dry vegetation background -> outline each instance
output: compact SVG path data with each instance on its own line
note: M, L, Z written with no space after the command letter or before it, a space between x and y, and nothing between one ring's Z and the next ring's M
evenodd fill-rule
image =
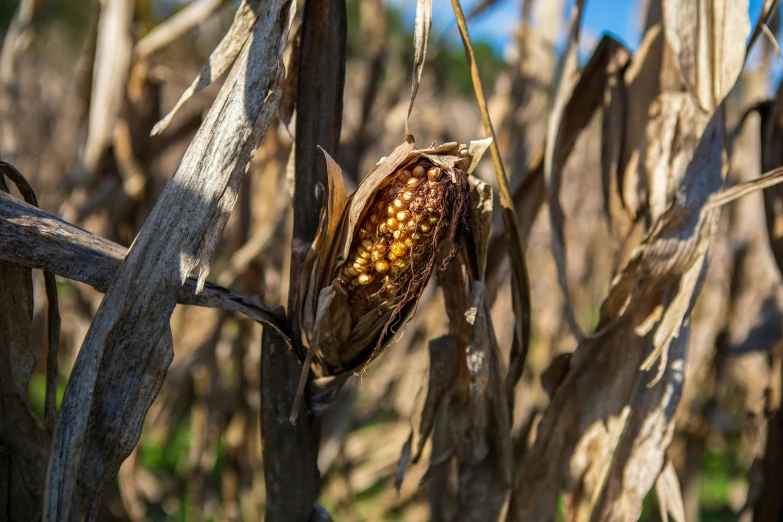
M0 521L79 518L98 520L271 520L306 520L317 497L317 520L435 520L585 520L770 521L783 518L783 366L781 362L783 191L773 186L735 198L730 186L757 189L760 174L783 166L783 95L770 82L778 20L776 1L747 17L747 2L649 0L640 7L643 42L635 51L606 36L587 59L576 60L582 1L525 0L511 52L503 59L484 43L473 47L509 183L529 277L529 293L506 253L510 248L497 195L484 276L453 270L433 276L401 338L358 377L344 375L327 410L303 407L296 429L284 426L295 395L261 395L263 385L296 390L300 364L283 361L292 326L274 308L297 302L289 283L314 235L326 180L322 154L296 148L321 144L340 166L348 193L405 138L411 76L417 52L399 11L380 0L299 2L288 35L289 2L204 0L176 11L169 2L149 0L25 0L0 3L4 36L0 62L0 186L9 185L0 209ZM433 28L409 129L420 147L487 136L463 49ZM247 46L229 74L193 94L156 137L149 132L172 108L227 33L234 38L208 61L206 78L223 77L247 37L267 20L268 47ZM473 279L483 280L478 332L445 340L466 309ZM202 254L200 238L218 231L205 292L194 298L195 278L179 289ZM235 204L223 232L190 194L220 202L238 186ZM485 158L473 175L498 190L495 163ZM191 192L163 191L174 173L196 173L182 182ZM281 325L282 337L264 331L261 323ZM287 78L278 75L276 53L287 66ZM263 368L262 349L278 356ZM496 7L488 0L467 18ZM744 61L751 33L756 52ZM296 178L307 167L318 176ZM157 277L158 266L176 275Z

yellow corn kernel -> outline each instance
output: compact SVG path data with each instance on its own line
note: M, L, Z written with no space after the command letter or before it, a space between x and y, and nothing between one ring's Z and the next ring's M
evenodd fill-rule
M396 213L396 219L400 222L404 222L408 220L410 215L410 211L404 210Z
M425 174L425 170L424 167L420 166L417 166L413 169L412 174L414 178L423 178Z
M427 173L427 175L429 180L435 182L439 181L441 178L441 169L437 167L431 167Z
M362 274L358 276L357 281L360 285L365 286L370 284L373 280L373 276L369 274Z
M398 210L400 210L404 209L406 205L405 204L400 198L394 200L392 205Z
M398 241L398 242L393 243L391 246L391 253L392 253L399 257L400 256L404 256L408 249L407 248L404 244L404 243Z
M397 230L399 227L399 223L395 218L391 217L387 219L386 224L387 225L389 230L392 231Z
M375 264L375 270L380 273L384 273L388 272L390 268L390 264L387 261L383 260L378 260Z

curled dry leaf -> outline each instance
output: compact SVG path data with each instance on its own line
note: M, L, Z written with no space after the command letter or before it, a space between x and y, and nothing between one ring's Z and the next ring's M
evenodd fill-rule
M418 462L423 452L426 443L433 430L437 413L441 403L449 396L459 373L459 364L460 356L458 340L452 336L445 336L432 340L429 344L429 353L430 357L428 386L419 426L419 434L415 452L413 458L414 463Z
M394 480L394 485L398 495L399 495L406 469L410 461L412 448L413 436L413 430L411 432L403 447L395 469Z
M712 113L733 87L744 65L746 53L745 45L750 29L748 1L714 2L710 0L663 0L664 33L678 64L681 78L704 112Z
M418 89L425 60L432 19L432 0L417 0L417 4L414 31L414 46L415 52L414 57L412 81L409 106L405 123L405 134L409 136L408 123L411 114Z
M549 210L552 238L552 249L558 275L558 280L565 297L565 313L568 324L577 340L585 337L577 322L570 300L566 275L564 226L565 218L559 197L561 178L557 169L556 158L566 106L573 93L577 80L578 66L577 53L582 11L584 6L584 0L578 0L572 8L569 35L565 50L559 62L555 99L547 126L546 147L544 165L544 173L549 199Z
M33 288L30 268L8 261L0 261L0 355L0 446L5 450L0 452L0 486L4 493L0 495L0 510L11 520L34 520L40 516L40 501L44 483L50 436L30 409L28 399L28 384L35 368L35 357L31 347L32 334ZM7 189L0 173L0 193L4 194Z
M56 283L54 273L47 271L43 273L48 304L47 317L48 348L46 368L45 417L47 432L51 435L54 429L56 402L56 394L58 374L58 356L60 340L60 328L61 324ZM0 161L0 178L6 176L12 181L28 203L28 204L38 207L38 200L32 187L24 176L13 166L6 162ZM4 187L0 185L0 192L4 192Z
M650 27L646 32L639 48L625 72L624 82L626 87L625 121L623 127L623 138L618 183L624 207L635 220L640 215L645 205L644 198L647 190L646 163L647 130L651 107L657 99L661 90L659 77L662 67L662 60L665 42L661 26L657 24Z
M130 70L133 47L132 33L134 6L133 0L102 0L100 13L89 115L88 129L83 158L84 169L89 175L96 169L106 146L110 144L113 134L115 124L125 97L126 84Z
M669 514L675 522L686 522L684 505L682 493L677 475L671 460L667 460L665 465L658 478L655 485L656 493L658 501L661 520L666 521Z

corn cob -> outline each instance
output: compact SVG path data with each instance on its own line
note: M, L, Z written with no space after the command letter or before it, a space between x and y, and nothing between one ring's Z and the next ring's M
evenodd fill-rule
M453 204L456 198L456 186L450 177L443 175L442 169L423 159L396 172L388 185L377 193L363 219L353 242L347 262L338 268L338 277L349 295L351 314L354 321L372 309L384 310L408 301L417 295L430 274L439 243L444 239L453 217ZM460 171L456 174L464 179L464 174Z

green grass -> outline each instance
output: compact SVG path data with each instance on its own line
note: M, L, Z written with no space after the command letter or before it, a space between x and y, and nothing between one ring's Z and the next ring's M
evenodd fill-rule
M45 374L39 373L35 373L32 377L28 385L28 394L32 410L42 422L44 418L46 387L46 378ZM56 406L59 410L65 390L65 384L58 382L56 396Z

